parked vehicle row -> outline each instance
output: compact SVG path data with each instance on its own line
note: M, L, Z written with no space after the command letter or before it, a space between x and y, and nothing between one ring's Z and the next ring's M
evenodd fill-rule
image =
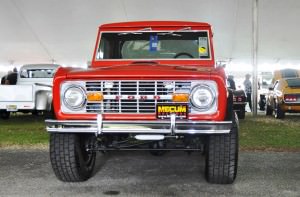
M258 78L258 104L259 110L264 111L265 111L266 103L266 99L269 89L269 88L272 83L273 73L271 72L260 72Z
M285 69L283 70L274 71L273 84L269 89L269 93L267 94L266 105L266 115L273 115L274 113L275 118L281 119L284 118L286 113L300 113L300 70L292 69Z
M258 77L259 80L258 85L258 106L261 111L266 111L266 115L273 115L274 113L275 118L281 119L284 118L286 113L300 113L300 70L296 69L283 69L274 71L274 73L270 72L261 72ZM245 118L246 96L244 90L235 90L235 86L234 82L229 76L228 81L228 87L233 90L233 107L237 114L240 120Z
M31 65L23 65L18 73L16 85L0 85L0 114L1 118L5 119L9 118L11 112L20 112L37 114L43 112L50 112L52 108L52 89L53 77L59 65L51 64L31 64Z

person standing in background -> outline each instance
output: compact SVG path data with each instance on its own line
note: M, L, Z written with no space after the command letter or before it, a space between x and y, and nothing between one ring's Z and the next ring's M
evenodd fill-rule
M236 84L235 86L234 76L232 75L228 75L228 79L227 79L231 89L234 90L236 90Z
M16 85L17 81L18 72L17 68L14 68L12 73L11 71L10 71L6 78L5 83L5 84L10 85Z
M252 112L252 98L251 100L252 92L252 85L250 79L251 75L250 74L246 74L245 77L245 78L244 82L243 82L247 99L247 101L249 104L250 109Z
M12 73L12 71L8 71L6 75L1 78L1 84L4 85L9 85L9 81L7 80L8 76Z
M2 77L1 80L1 85L5 85L5 83L7 75L6 75Z

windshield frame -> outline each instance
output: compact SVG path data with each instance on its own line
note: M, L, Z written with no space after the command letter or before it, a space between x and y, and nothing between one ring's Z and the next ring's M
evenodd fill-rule
M183 30L179 31L173 30L158 30L144 31L146 30L141 31L137 30L138 31L100 31L98 41L97 39L97 44L95 54L94 61L99 62L106 61L110 62L131 61L156 61L154 60L163 61L210 61L214 59L213 51L212 46L212 40L211 42L212 37L209 30L204 29L202 30ZM100 51L101 42L102 34L109 33L115 33L120 34L124 33L126 34L153 33L167 33L172 34L181 33L185 33L188 32L205 32L207 33L209 53L209 58L189 58L191 59L183 58L166 58L162 59L158 58L146 59L143 58L139 59L102 59L98 58Z
M56 69L52 68L30 68L26 69L21 69L19 73L19 77L23 79L41 79L45 78L46 79L50 79L54 78L54 74L55 76ZM48 72L46 71L51 70L52 76L50 77L32 77L32 75L34 72L35 71L41 71ZM24 74L25 72L27 76L24 76ZM30 74L31 72L31 76ZM45 74L44 76L46 76Z

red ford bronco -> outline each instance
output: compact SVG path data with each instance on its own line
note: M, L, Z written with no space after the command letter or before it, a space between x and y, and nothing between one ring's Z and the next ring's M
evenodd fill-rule
M119 150L147 150L154 155L163 155L166 151L179 150L189 152L200 151L206 155L205 173L207 182L225 184L232 183L235 179L237 173L238 151L238 121L233 109L233 99L232 92L226 87L226 79L223 68L215 65L211 26L206 23L194 22L148 21L146 22L131 22L107 24L100 26L90 69L66 68L59 68L54 78L53 95L53 102L56 118L52 120L46 120L47 131L50 132L50 158L53 169L58 179L68 182L75 182L87 180L92 175L97 151L105 152Z

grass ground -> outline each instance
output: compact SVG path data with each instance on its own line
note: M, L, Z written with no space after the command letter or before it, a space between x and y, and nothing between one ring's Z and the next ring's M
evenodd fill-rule
M288 114L284 120L280 120L276 119L272 116L260 115L254 118L250 115L246 116L245 120L240 120L240 148L248 150L276 150L278 151L283 150L296 151L300 151L300 115L290 115Z
M7 120L0 119L0 147L15 146L42 146L47 145L48 141L48 134L45 129L44 118L41 116L23 115L19 115L13 116Z
M243 150L261 150L284 151L300 151L300 115L287 115L284 120L278 120L273 117L267 117L263 115L260 115L255 118L250 115L247 115L245 120L240 120L240 148ZM45 129L44 119L40 116L22 115L16 115L18 116L13 116L8 120L0 120L0 148L11 147L48 147L48 138L49 136Z

